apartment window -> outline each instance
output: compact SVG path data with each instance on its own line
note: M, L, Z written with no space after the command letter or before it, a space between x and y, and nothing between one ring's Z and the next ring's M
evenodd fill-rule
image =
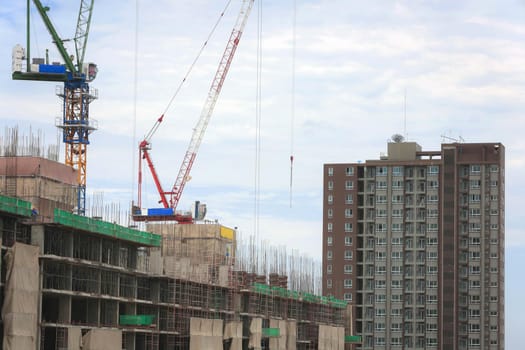
M497 194L493 194L491 195L490 196L490 201L496 201L498 200L498 196Z
M352 274L353 272L353 266L351 265L344 265L344 273L347 274Z
M432 189L437 189L439 186L439 182L435 180L432 180L428 182L428 187Z
M387 182L385 181L377 181L377 188L380 189L386 189L387 187Z
M426 338L427 347L428 346L437 346L437 338Z
M497 273L498 271L498 267L491 267L490 269L490 273Z
M385 209L377 209L376 213L376 217L381 218L387 217L387 210Z
M398 232L402 231L403 225L402 223L393 223L392 226L392 232Z
M472 275L479 275L481 270L480 266L471 266L469 267L470 271L469 273Z
M330 250L328 250L327 253L327 260L332 260L333 256L333 252Z
M333 176L333 169L334 171L333 167L328 167L328 176Z
M391 286L394 290L395 289L401 288L402 285L400 280L392 280L391 282Z
M476 323L470 323L469 326L469 332L473 332L478 333L480 332L480 325Z
M344 279L344 288L352 288L352 279Z
M427 303L432 304L436 304L437 302L437 295L428 295L426 296L427 300Z
M499 210L497 208L495 209L490 209L490 215L497 215L499 214Z
M471 194L469 197L469 201L472 203L476 202L480 202L481 200L481 195L479 194Z
M353 176L354 174L354 167L347 167L346 170L346 176Z
M377 176L386 176L388 172L388 168L386 167L378 167L377 166L376 171Z
M393 195L392 198L392 203L403 203L403 196L401 195Z
M354 188L354 184L353 181L349 180L348 180L346 181L345 182L345 188L348 190L350 190Z
M352 237L346 236L345 237L345 246L351 246L353 242Z
M471 165L471 173L480 173L481 171L481 166L479 165Z
M349 208L348 208L346 209L345 210L345 218L349 218L353 217L353 210Z
M386 288L386 281L384 280L376 280L375 283L375 288L378 289L382 289Z
M385 345L385 337L376 337L375 340L375 345Z
M403 238L399 237L394 237L391 239L392 245L402 245L403 243Z
M498 258L498 256L497 252L491 252L490 254L490 258Z
M438 244L437 239L438 238L434 238L430 237L432 238L427 238L427 245L436 245Z
M381 322L376 322L375 325L375 330L378 331L384 331L385 329L385 323Z
M480 238L478 237L471 237L470 240L470 244L473 245L480 245Z
M393 180L392 183L392 188L395 189L402 189L403 187L403 181L399 180Z
M353 195L351 194L346 194L345 199L345 204L353 204Z
M327 210L327 214L328 218L332 218L333 216L333 210L334 209L330 208Z
M431 175L435 175L439 174L439 166L432 165L434 166L429 166L428 169L428 174Z
M352 293L344 293L344 300L347 301L352 301Z
M376 308L376 316L385 316L386 314L386 309L382 308L378 308L377 310Z
M391 297L391 301L394 302L400 302L402 301L401 296L401 294L392 294Z
M401 209L393 209L392 212L392 217L402 217L403 215L403 210Z
M386 266L376 266L376 274L382 275L386 274Z
M497 230L498 228L498 224L496 223L494 223L490 225L490 229L493 230Z
M345 250L344 257L345 260L352 260L353 256L353 252L350 250Z
M498 165L490 165L490 172L498 172L499 170L499 169Z
M481 229L481 225L480 223L472 222L470 223L469 224L469 232L479 232Z
M427 258L430 260L437 260L438 258L438 253L433 251L429 251L427 254Z
M332 265L330 264L328 265L327 266L327 274L332 274Z
M477 260L481 259L480 258L480 252L471 251L469 255L470 255L470 259Z
M353 232L353 224L351 223L347 223L349 222L345 223L345 232Z
M328 181L328 190L333 190L333 181Z
M428 209L427 214L428 217L438 217L438 209Z
M433 275L437 274L438 270L437 266L428 266L427 269L427 274L432 275Z
M430 223L427 225L427 229L429 232L433 232L438 231L438 224L436 223Z
M496 180L491 180L490 183L490 187L497 187L498 185L498 181Z
M384 294L376 294L375 297L375 302L378 303L385 303L386 301L386 295Z
M328 232L332 232L333 230L333 223L329 222L328 224L327 222L327 228Z
M332 246L333 244L333 238L332 236L328 236L327 239L327 244L328 246Z
M403 167L399 166L394 166L393 169L393 176L402 176L403 174Z
M478 280L471 280L469 286L470 284L470 288L480 288L480 281Z
M474 189L482 187L481 186L481 180L477 179L473 180L470 180L470 188Z
M427 280L427 288L432 289L437 288L437 281L433 281L429 280L428 282Z
M481 209L479 208L470 208L469 213L470 211L470 216L480 216L481 214Z
M385 237L380 237L376 238L376 245L386 245L387 241Z
M387 230L387 225L384 223L379 223L377 224L376 225L376 232L386 232Z
M426 312L426 316L429 317L437 317L438 313L438 310L436 309L427 309Z
M333 204L333 195L329 194L327 198L328 204Z
M403 268L400 266L392 266L392 275L399 275L403 272Z
M397 308L392 308L391 311L391 316L401 316L401 309Z
M327 279L327 288L332 288L332 280L331 279Z
M434 195L429 195L427 200L429 201L427 202L438 202L438 195L436 194L432 194Z
M377 194L376 199L377 204L386 204L387 202L387 196L385 195L378 195Z
M437 331L437 324L433 323L427 323L426 326L426 330L429 331ZM431 338L427 338L427 340L429 339Z
M386 252L383 252L379 251L377 252L376 253L376 260L385 260L386 258Z
M480 296L478 295L470 295L470 303L473 304L479 304L480 302Z
M478 347L480 346L480 339L478 338L469 338L469 346Z
M401 331L402 328L400 323L391 323L391 330L394 331Z
M392 254L392 259L401 259L402 257L402 252L397 251L393 251Z

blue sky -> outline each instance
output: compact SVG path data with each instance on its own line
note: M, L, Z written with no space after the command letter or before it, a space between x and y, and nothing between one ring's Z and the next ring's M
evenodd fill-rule
M296 1L296 65L292 62L294 1L268 0L255 5L207 131L179 208L188 208L195 199L207 203L209 216L250 235L254 230L255 136L257 37L258 18L262 18L261 140L259 234L276 244L300 250L320 259L322 207L322 164L377 159L393 133L402 133L428 150L439 149L443 135L469 142L502 142L506 147L506 340L508 349L521 349L519 325L525 321L525 306L521 294L525 289L520 269L525 263L524 215L519 209L525 190L521 182L525 175L525 21L525 1L387 1L351 2L347 0L320 0ZM104 200L119 202L124 209L133 198L137 143L163 111L227 1L182 0L164 1L139 1L138 33L135 29L135 4L96 1L86 58L99 65L99 75L91 85L99 90L99 99L91 104L90 117L99 121L99 130L91 136L88 160L88 191L104 194ZM152 154L164 187L172 186L239 8L240 0L232 3L194 71L166 114L164 125L153 140ZM0 113L4 125L43 129L49 142L56 140L55 118L61 116L59 99L54 95L54 83L11 81L11 49L17 42L25 46L25 2L9 2L0 8L1 56ZM74 35L78 2L43 1L51 7L50 15L63 38ZM47 47L53 60L59 59L37 13L33 13L33 56L44 56ZM294 164L292 208L289 202L290 155L293 141ZM147 177L147 199L153 207L156 197L151 178ZM292 95L292 70L295 65L295 94ZM135 86L134 59L139 59ZM139 48L135 52L135 33ZM295 112L292 126L292 104Z

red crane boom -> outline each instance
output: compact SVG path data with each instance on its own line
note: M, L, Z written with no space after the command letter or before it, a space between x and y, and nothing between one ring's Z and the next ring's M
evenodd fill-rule
M140 144L139 149L138 206L133 208L133 218L137 221L164 221L173 220L181 222L193 222L191 215L177 214L175 212L185 186L189 178L190 172L220 93L250 13L255 0L243 0L242 6L213 80L199 119L196 125L189 145L174 184L171 191L164 191L160 182L149 152L151 148L150 142L151 138L160 125L163 120L164 114L159 118L153 127ZM149 210L148 213L141 212L142 159L146 160L160 197L160 202L165 210Z

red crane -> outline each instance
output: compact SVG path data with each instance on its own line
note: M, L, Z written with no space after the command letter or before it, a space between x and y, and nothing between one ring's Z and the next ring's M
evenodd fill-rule
M132 209L134 221L177 221L181 223L193 223L193 217L191 213L176 213L176 209L187 181L205 132L221 90L253 5L255 0L243 0L241 9L216 72L203 108L177 176L175 182L170 191L164 191L149 152L151 148L150 141L164 119L164 114L160 116L139 146L138 200ZM151 173L160 198L159 202L164 207L145 210L141 210L142 198L141 192L142 184L142 158L146 161Z

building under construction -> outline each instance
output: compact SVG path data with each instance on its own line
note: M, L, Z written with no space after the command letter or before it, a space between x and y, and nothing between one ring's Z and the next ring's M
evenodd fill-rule
M216 223L182 224L167 223L147 224L140 230L94 217L72 214L77 199L75 170L55 161L53 155L41 153L39 143L30 140L21 147L18 139L6 139L0 151L0 223L2 243L1 287L3 349L301 349L345 349L352 340L351 317L347 302L315 294L316 276L310 273L302 257L287 256L282 250L242 243L237 240L236 231Z

